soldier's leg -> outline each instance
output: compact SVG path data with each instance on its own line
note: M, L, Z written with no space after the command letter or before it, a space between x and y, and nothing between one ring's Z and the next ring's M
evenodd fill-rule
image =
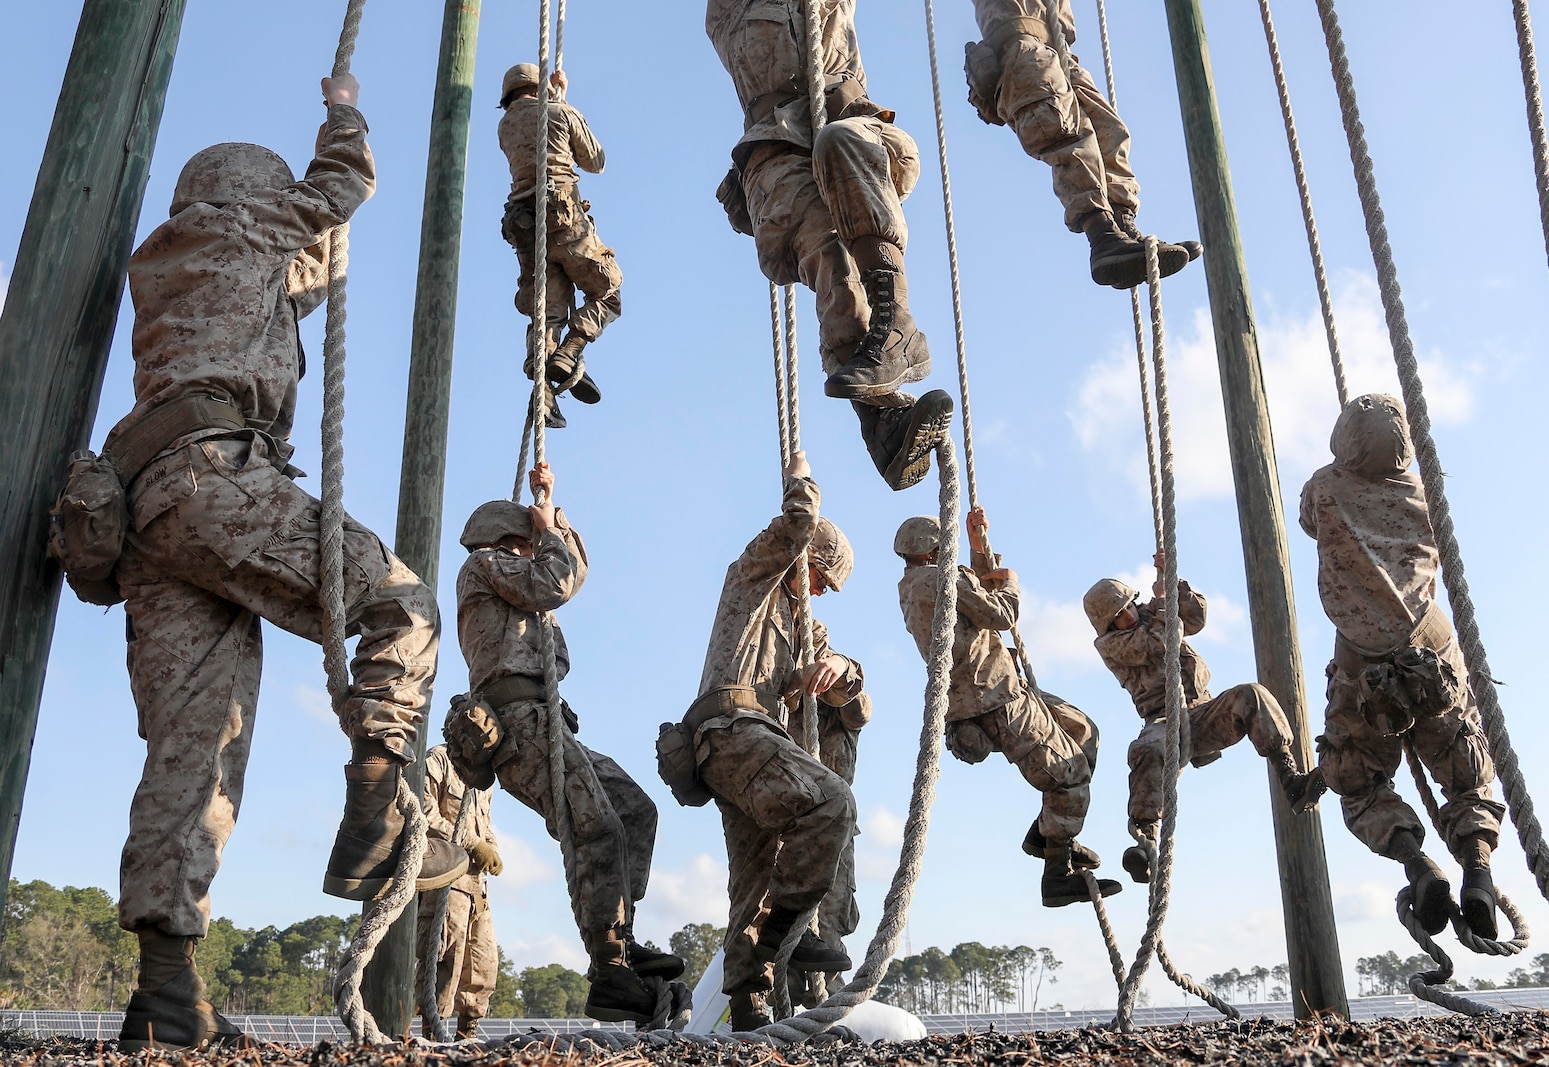
M1001 56L1003 70L997 102L999 116L1015 131L1025 153L1050 165L1055 193L1065 208L1065 224L1074 232L1081 232L1086 221L1094 215L1111 215L1103 156L1091 122L1087 120L1055 49L1031 37L1023 36L1006 45Z
M1269 762L1287 801L1303 810L1317 800L1322 791L1321 781L1310 773L1302 771L1293 752L1293 734L1283 710L1271 692L1257 682L1233 687L1190 709L1193 762L1199 767L1213 759L1224 749L1247 737L1257 752Z
M724 946L723 991L730 996L749 993L763 993L772 989L772 967L758 958L756 947L758 931L766 914L764 905L779 839L733 804L717 799L728 853L728 891L730 906Z
M460 990L465 978L469 957L469 942L475 908L474 898L471 894L455 889L449 892L440 956L437 964L436 991L438 1012L443 1020L451 1020L457 1010Z
M1116 215L1127 214L1132 218L1139 212L1139 185L1129 161L1131 138L1128 128L1094 80L1092 74L1072 56L1072 67L1069 79L1080 110L1093 130L1103 165L1104 189L1108 206Z
M584 297L584 303L570 315L568 336L588 342L595 341L606 327L618 318L621 312L621 297L622 273L613 250L602 243L588 220L586 231L581 237L563 244L556 249L555 258L570 282Z
M630 905L646 896L657 830L658 811L654 802L614 760L607 756L582 746L591 761L596 776L623 828L626 854L626 876Z
M488 1014L488 1006L498 978L498 951L488 899L481 896L472 899L472 913L465 942L466 950L461 980L455 1000L457 1019L456 1035L460 1039L478 1037L478 1022Z

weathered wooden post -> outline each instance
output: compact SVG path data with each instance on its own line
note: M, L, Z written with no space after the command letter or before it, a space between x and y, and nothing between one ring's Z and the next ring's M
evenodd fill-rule
M0 319L0 499L0 915L8 885L61 583L60 570L45 557L49 507L62 484L70 453L86 446L96 411L183 16L186 0L85 0Z
M1246 568L1250 610L1259 680L1276 695L1290 720L1303 764L1310 765L1312 750L1279 480L1250 293L1199 0L1165 0L1210 300ZM1320 821L1291 813L1270 770L1270 782L1289 963L1296 1014L1300 1018L1324 1010L1349 1015Z
M408 394L395 546L394 550L433 590L437 587L465 179L474 69L481 0L446 0L431 124L415 307L413 319ZM362 999L385 1034L405 1034L415 1013L414 978L415 909L411 906L390 930L364 974ZM423 781L426 732L439 733L439 717L428 713L409 780L419 789Z

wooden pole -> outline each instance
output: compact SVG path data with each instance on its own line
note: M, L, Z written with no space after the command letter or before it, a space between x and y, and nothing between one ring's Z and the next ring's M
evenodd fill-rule
M88 445L184 12L185 0L85 0L0 319L0 490L0 915L10 874L61 583L60 569L45 557L49 509L62 484L70 453Z
M1210 65L1200 0L1165 0L1209 292L1245 560L1258 677L1280 702L1291 724L1302 764L1311 767L1313 758L1278 472L1246 270ZM1270 770L1271 792L1293 1001L1298 1019L1322 1011L1349 1014L1319 818L1292 814Z
M481 0L446 0L431 125L415 308L413 319L406 419L395 546L399 556L433 589L437 587L464 195L474 69ZM386 1034L407 1033L415 1011L415 909L410 907L390 930L363 976L363 1002ZM440 717L429 713L416 741L417 759L408 776L416 789L422 788L427 731L434 729Z

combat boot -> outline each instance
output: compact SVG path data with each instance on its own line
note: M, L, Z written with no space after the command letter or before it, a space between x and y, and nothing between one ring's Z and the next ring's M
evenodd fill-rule
M1302 813L1312 810L1326 790L1327 786L1320 768L1315 767L1310 771L1302 773L1289 749L1283 749L1267 758L1275 771L1286 800L1295 812Z
M464 1014L459 1014L455 1034L456 1040L477 1040L479 1036L479 1029L480 1017Z
M1041 882L1042 903L1046 907L1061 907L1080 902L1089 902L1091 898L1086 879L1073 867L1071 845L1067 842L1048 842L1045 851L1045 867ZM1109 897L1118 894L1123 889L1119 882L1108 879L1095 879L1100 896Z
M592 942L591 965L588 973L591 984L583 1012L589 1018L611 1022L633 1022L642 1029L649 1026L656 1013L657 993L647 986L637 974L626 966L626 948L623 938L611 933L602 935Z
M1072 868L1077 871L1097 869L1101 864L1100 856L1092 850L1072 839L1070 846ZM1035 819L1024 838L1022 849L1024 853L1035 858L1045 859L1048 848L1047 840L1039 828L1039 820Z
M1149 884L1152 878L1151 859L1158 833L1157 825L1149 823L1137 823L1131 820L1131 833L1144 838L1151 843L1152 848L1148 849L1139 843L1126 849L1121 858L1121 865L1135 883Z
M1121 231L1110 214L1103 212L1093 212L1082 225L1091 247L1090 272L1094 282L1120 289L1130 289L1147 282L1146 256L1143 244ZM1188 252L1178 246L1159 243L1157 249L1159 273L1162 278L1176 273L1189 263Z
M632 934L626 933L625 938L627 964L637 975L655 977L668 981L678 979L684 973L685 963L681 958L673 954L659 951L645 947L634 940Z
M929 375L931 367L926 335L917 328L907 303L907 279L900 269L882 269L862 271L860 278L871 308L869 328L856 354L830 374L825 383L825 395L838 398L859 399L895 392L901 385L921 380Z
M1460 903L1462 915L1470 930L1478 937L1492 941L1499 940L1496 893L1490 869L1491 846L1483 839L1476 836L1467 840L1459 854L1459 859L1464 869Z
M174 1049L199 1048L212 1043L244 1046L249 1042L245 1034L221 1014L205 999L205 985L193 962L198 938L165 935L156 930L138 932L141 954L138 984L127 1006L119 1037L119 1051L133 1052L151 1048Z
M1441 932L1450 920L1453 908L1450 885L1443 871L1421 851L1419 839L1412 832L1400 831L1393 834L1388 857L1402 863L1413 892L1413 908L1416 919L1426 932L1433 935Z
M1135 212L1125 209L1121 209L1114 212L1115 223L1121 232L1137 242L1143 242L1145 234L1138 228ZM1187 255L1187 262L1193 262L1202 255L1203 247L1199 241L1192 240L1177 242L1159 242L1159 266L1163 248L1180 249ZM1163 271L1163 277L1168 276L1168 272Z
M862 436L873 462L889 487L896 491L906 489L919 482L929 472L931 452L948 436L954 404L951 397L943 390L933 390L906 406L886 407L852 401L860 421ZM906 399L906 394L895 394Z
M845 951L828 947L811 929L803 931L790 957L787 969L803 972L847 971L853 966ZM757 958L765 963L772 963L778 957L779 948L800 915L790 909L777 907L768 912L759 928L755 950Z
M324 878L323 892L350 900L372 900L386 888L396 870L406 820L395 805L403 766L396 758L386 762L352 763L345 766L346 792L344 812ZM466 873L469 853L444 840L430 836L415 890L424 892L446 887Z
M546 376L550 384L557 387L574 376L576 368L589 341L572 333L557 347L547 361ZM583 369L579 379L567 389L568 393L582 403L590 405L600 402L601 393L590 374Z
M733 1032L742 1033L751 1032L772 1024L773 1019L763 994L755 992L731 994L729 1024Z

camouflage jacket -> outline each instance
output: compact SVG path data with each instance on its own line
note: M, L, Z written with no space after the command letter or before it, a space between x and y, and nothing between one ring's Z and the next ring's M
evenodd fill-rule
M323 235L348 219L375 190L375 172L364 119L354 107L331 105L316 156L303 179L268 197L222 205L195 203L156 228L130 259L128 284L135 309L133 336L135 416L167 401L201 391L221 390L234 400L249 426L275 441L274 456L281 466L289 459L298 381L306 369L296 322L321 304L326 295L327 263ZM112 452L115 435L110 432L105 448Z
M836 707L819 700L816 704L821 763L853 785L857 761L859 733L872 719L872 702L868 693L861 692L845 704ZM799 695L787 699L788 729L792 737L799 741L804 738L804 707Z
M1166 714L1166 598L1157 597L1145 604L1136 604L1140 617L1138 625L1129 630L1112 629L1095 639L1094 644L1105 664L1131 696L1140 715L1147 719ZM1187 642L1182 641L1180 663L1185 707L1191 707L1212 698L1209 689L1210 673L1204 662ZM1191 636L1201 631L1206 623L1206 599L1179 580L1179 608L1182 633Z
M455 825L467 787L450 763L443 743L434 747L427 753L422 806L427 818L429 836L453 842ZM496 840L491 817L491 792L476 791L477 798L471 826L472 840L481 840L495 846ZM452 888L476 896L485 895L487 890L485 875L471 869L452 884Z
M574 186L578 180L577 168L590 173L601 173L605 166L605 153L581 113L564 102L551 100L549 109L547 177L556 186ZM510 199L514 201L533 196L536 182L536 146L538 134L539 102L535 94L515 98L500 120L498 130L500 148L508 160L512 182Z
M728 569L711 634L698 694L725 685L753 686L773 706L800 690L800 642L792 600L785 588L785 577L813 538L821 495L815 482L807 478L787 478L785 483L782 512L748 546ZM836 708L853 700L864 686L861 665L848 659L844 676L818 700ZM814 620L814 652L819 659L831 654L826 628Z
M460 647L469 668L470 688L475 691L511 674L541 678L545 675L538 618L568 603L584 583L588 567L584 542L556 510L556 524L536 540L533 557L523 557L503 548L474 549L460 570L457 581L458 634ZM569 656L563 634L556 622L554 626L556 658L560 679L569 671Z
M1004 581L987 584L981 576L996 568L997 562L976 551L971 556L972 567L960 565L957 584L958 606L953 645L953 663L949 696L948 722L972 718L1010 704L1023 690L1013 658L1000 635L1017 621L1021 591L1014 571ZM935 608L939 570L933 565L910 567L899 582L899 601L906 625L923 657L928 659Z
M975 14L981 33L986 40L992 39L1005 24L1014 18L1031 17L1047 23L1051 0L974 0ZM1073 44L1076 38L1076 27L1069 0L1057 0L1059 21L1067 44Z
M1317 540L1319 561L1319 592L1326 613L1341 635L1360 651L1374 659L1405 645L1416 625L1436 599L1439 558L1420 476L1411 470L1376 478L1331 463L1315 472L1302 490L1299 521L1304 531Z
M804 0L707 0L706 31L733 83L744 112L744 134L732 152L739 165L754 144L770 141L785 142L810 151L813 145L811 111L808 97ZM826 91L832 92L844 81L858 81L861 98L849 105L845 115L869 114L891 116L865 98L865 79L854 22L856 0L816 0L821 16Z

